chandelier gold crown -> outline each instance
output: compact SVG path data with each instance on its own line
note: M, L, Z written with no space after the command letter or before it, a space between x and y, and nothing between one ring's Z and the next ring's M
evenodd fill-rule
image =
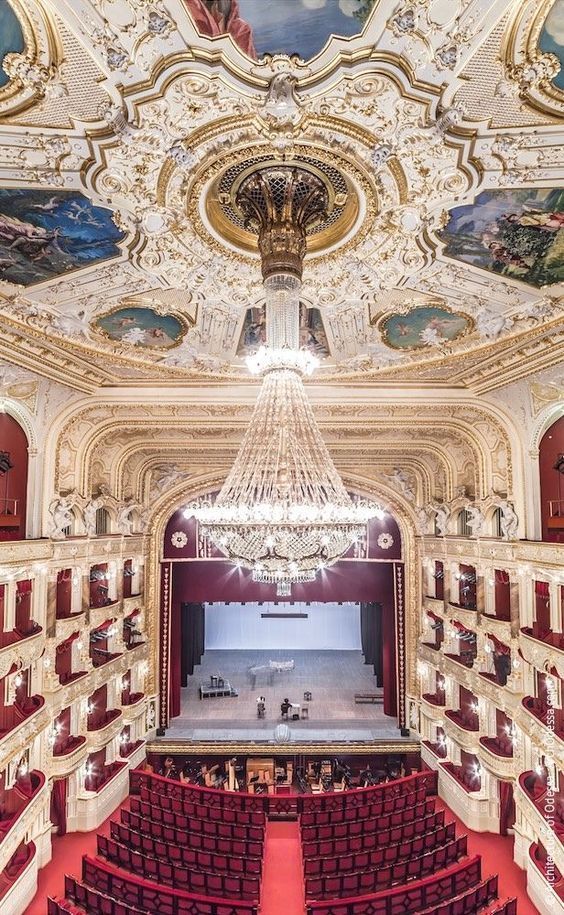
M246 228L257 232L266 300L266 345L247 361L252 372L263 376L262 387L235 462L214 502L201 502L187 507L184 515L196 517L204 534L222 553L239 566L251 569L254 581L276 584L278 596L289 596L292 583L313 581L319 571L333 564L365 536L368 519L385 515L380 506L360 500L353 500L345 488L319 430L303 384L303 376L312 373L318 361L299 345L299 300L308 229L326 216L328 203L326 187L319 177L304 169L282 165L261 169L247 177L238 189L237 206L245 216Z

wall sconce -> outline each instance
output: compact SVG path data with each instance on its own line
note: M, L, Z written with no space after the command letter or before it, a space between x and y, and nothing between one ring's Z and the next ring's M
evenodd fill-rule
M18 672L15 676L14 681L16 688L18 688L22 685L23 681L23 679L22 674Z

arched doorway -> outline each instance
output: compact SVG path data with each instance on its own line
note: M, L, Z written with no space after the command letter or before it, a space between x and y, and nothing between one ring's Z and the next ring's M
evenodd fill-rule
M294 586L291 598L276 598L276 587L255 583L247 571L236 567L214 552L199 536L194 519L185 519L182 510L176 510L167 523L162 547L160 629L160 728L166 728L179 713L185 718L185 687L206 648L205 617L209 619L207 630L214 646L228 647L219 614L230 624L237 614L237 638L233 650L240 651L249 639L257 646L257 628L271 628L265 643L274 655L276 646L272 631L279 625L300 633L292 644L297 650L301 640L315 653L312 631L328 624L358 629L358 655L372 679L373 691L381 696L380 712L385 715L388 730L404 726L405 684L404 560L399 526L391 514L370 523L367 541L364 546L320 574L315 582ZM351 717L365 715L366 710L354 705L361 690L355 691L351 684L349 705L342 713ZM336 668L333 682L346 689L346 674ZM331 642L326 631L319 640L319 650L327 651ZM238 687L248 688L247 670L240 670Z
M542 539L545 541L564 542L564 416L560 416L547 430L542 437L539 448L539 465L541 497Z

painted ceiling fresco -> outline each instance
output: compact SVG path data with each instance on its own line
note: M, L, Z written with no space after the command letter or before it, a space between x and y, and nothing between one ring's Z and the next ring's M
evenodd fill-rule
M200 34L212 37L228 33L244 52L255 59L269 53L297 54L304 59L309 59L321 50L331 35L350 37L362 32L376 0L184 0Z
M473 204L452 209L448 224L441 234L446 243L445 254L469 264L522 281L538 288L564 281L564 189L517 189L515 190L487 191L479 195Z
M16 284L26 286L53 278L65 273L116 256L119 252L118 243L124 235L114 224L110 210L94 206L82 193L31 189L5 189L0 189L0 279Z
M467 316L453 313L444 308L423 306L413 309L404 314L393 314L382 323L382 335L385 343L389 346L396 349L416 349L428 346L440 345L456 339L469 330L471 324Z
M560 71L553 81L555 85L564 90L564 0L556 0L549 13L539 37L539 46L541 50L555 54L560 60L562 65Z
M94 329L100 332L109 339L115 342L123 342L134 346L166 349L178 345L181 341L185 332L185 327L179 319L172 315L161 315L152 309L140 307L121 308L100 317L94 322Z
M9 80L8 76L2 68L1 64L6 54L12 52L22 52L25 44L22 29L19 21L14 11L7 0L0 0L0 88L6 84Z
M307 308L300 303L300 346L306 348L321 360L330 355L329 347L320 312L317 308ZM258 347L266 343L266 331L265 310L263 306L247 310L244 321L238 348L237 355L243 357L256 351Z

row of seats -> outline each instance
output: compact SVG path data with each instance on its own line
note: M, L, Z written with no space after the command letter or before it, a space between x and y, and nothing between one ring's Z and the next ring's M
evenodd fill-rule
M265 820L265 814L263 810L249 811L224 809L220 806L214 807L188 799L166 795L142 787L140 794L142 800L161 809L196 817L202 819L206 818L222 822L229 822L241 824L264 826ZM228 796L232 792L223 792Z
M142 770L133 770L130 774L130 794L143 796L143 791L197 805L203 805L209 808L228 811L269 813L270 806L277 799L267 795L261 795L227 792L179 782ZM437 794L437 773L433 771L426 771L386 783L358 790L334 793L325 793L317 795L300 795L295 798L298 814L316 816L322 811L334 811L359 807L368 807L421 790L421 801L427 796ZM385 809L375 809L375 813L385 812ZM389 809L400 809L396 804Z
M467 836L462 836L437 849L407 861L402 861L375 869L328 876L306 877L306 899L319 899L336 898L366 894L400 883L404 884L411 880L416 880L456 862L467 853Z
M121 810L121 820L123 824L139 833L171 844L210 852L255 858L262 858L263 850L263 830L253 827L259 831L260 837L256 839L242 839L230 838L193 831L190 823L186 828L180 829L157 822L126 810Z
M348 854L304 859L304 873L306 878L310 876L337 874L378 868L398 862L414 856L419 856L449 844L455 839L455 824L451 823L434 831L404 842L370 850L363 848L360 841L359 846L362 850Z
M174 844L141 834L120 823L112 822L110 826L111 837L116 841L145 855L200 870L232 874L261 875L261 857L249 857L245 855L221 854L218 850L208 851L197 850L184 845Z
M144 915L158 913L162 915L226 915L257 915L257 906L251 903L200 895L157 885L133 874L127 874L105 861L85 855L83 859L81 882L66 876L65 883L65 898L79 905L81 914L84 908L90 915ZM60 902L51 900L49 915L58 915L70 910L58 907ZM84 896L86 890L89 896Z
M256 825L237 822L228 822L196 817L163 809L149 802L133 797L130 800L130 808L132 812L144 818L160 823L164 826L170 826L176 829L182 829L201 834L226 838L250 841L264 841L264 824Z
M342 834L331 831L331 827L321 827L320 831L329 830L329 836L312 841L305 841L305 833L310 833L311 828L302 831L302 850L304 858L339 853L346 853L363 849L369 849L412 839L416 836L436 829L444 825L444 811L438 811L433 813L415 815L407 822L392 826L381 824L378 818L368 821L349 824L341 824L340 829L348 825L361 827L360 829Z
M339 898L334 898L329 901L310 901L307 905L307 915L385 915L404 915L408 912L421 912L428 908L452 901L469 890L476 888L481 883L481 858L477 855L453 866L442 872L411 883L407 886L402 886L349 898L344 892Z
M425 787L400 795L393 795L389 797L378 797L367 803L345 806L312 812L303 812L300 817L301 826L328 825L344 822L358 821L400 812L426 800L427 793Z
M423 792L421 800L426 796L436 795L438 786L438 773L434 771L426 771L367 788L351 791L334 793L330 792L318 795L305 795L301 797L300 813L318 815L320 811L334 811L346 808L365 807L375 803L401 797L419 790ZM401 809L397 805L392 809Z
M256 877L217 873L213 871L197 870L147 856L104 836L97 835L97 849L98 855L131 873L142 876L145 880L198 894L258 902L260 891L260 879Z

